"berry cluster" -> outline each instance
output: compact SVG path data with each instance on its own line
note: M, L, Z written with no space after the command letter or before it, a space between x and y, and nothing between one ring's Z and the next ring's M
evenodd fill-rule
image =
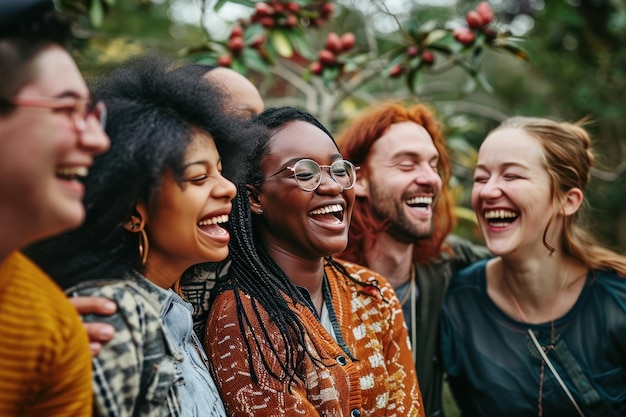
M486 35L489 40L496 36L496 30L487 26L494 20L494 14L488 2L482 1L476 6L475 10L468 11L466 15L466 20L469 27L463 27L455 29L453 33L455 40L464 45L472 45L476 39L476 35L474 31L481 31Z
M356 42L356 38L354 34L349 31L341 36L334 32L330 32L327 36L325 45L325 49L320 50L318 53L318 60L311 63L310 68L311 72L316 75L321 75L325 67L342 67L344 64L338 57L354 48Z
M424 65L431 66L435 63L435 57L432 51L428 49L424 49L420 51L418 47L414 45L409 45L406 50L406 55L409 60L421 54L421 61ZM391 67L388 72L389 77L394 78L398 78L404 73L405 67L403 64L398 64Z

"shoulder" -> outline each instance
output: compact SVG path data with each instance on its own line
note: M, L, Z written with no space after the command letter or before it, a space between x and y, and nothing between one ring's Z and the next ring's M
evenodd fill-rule
M331 266L327 266L326 269L332 269L339 278L344 277L338 281L345 287L350 289L353 293L366 294L370 296L374 296L378 293L380 301L392 299L396 295L391 286L383 276L372 270L364 266L339 259L334 259L334 261L341 265L352 278L360 282L371 285L380 289L380 293L377 291L370 291L371 287L367 285L362 286L345 278L342 273Z
M462 292L483 285L486 278L486 266L489 259L484 259L475 262L455 273L449 286L448 294L458 292Z
M620 276L615 270L593 270L590 275L590 283L596 284L605 289L608 293L624 300L626 300L626 277Z
M454 261L458 263L460 267L463 267L478 260L487 258L492 256L488 249L485 246L476 244L464 238L454 235L450 235L446 238L445 247L449 248L453 253Z
M58 285L42 270L25 256L19 253L13 253L0 267L0 309L3 317L24 320L24 323L39 323L39 327L49 326L63 328L70 326L74 328L76 323L81 323L76 311Z

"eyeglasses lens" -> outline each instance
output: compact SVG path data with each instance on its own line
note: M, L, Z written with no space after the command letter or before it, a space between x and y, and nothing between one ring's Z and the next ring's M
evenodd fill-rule
M304 159L296 163L293 170L297 182L302 189L306 191L314 191L321 184L321 167L314 160ZM349 189L353 187L356 179L354 166L350 162L343 160L337 160L328 167L331 178L336 182L344 189Z

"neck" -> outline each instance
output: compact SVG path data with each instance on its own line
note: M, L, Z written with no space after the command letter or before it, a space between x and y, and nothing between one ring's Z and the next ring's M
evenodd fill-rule
M556 254L552 256L547 255L542 258L527 258L523 261L512 261L502 258L496 258L489 262L487 269L488 283L488 293L497 305L508 314L521 321L538 324L552 321L566 314L573 306L578 298L584 284L588 269L575 259Z
M149 256L147 261L146 268L144 275L147 279L156 285L164 289L168 289L172 287L176 281L180 278L183 273L191 264L185 266L177 265L176 262L164 260L159 257Z
M379 236L377 241L373 248L365 254L367 261L367 267L375 271L384 277L393 288L398 288L409 280L412 263L413 251L414 247L413 244L408 244L399 242L384 232Z
M296 255L281 248L272 245L266 248L269 255L289 278L294 285L305 288L309 293L316 309L320 313L323 303L323 296L322 289L324 270L324 259L320 257L307 258Z

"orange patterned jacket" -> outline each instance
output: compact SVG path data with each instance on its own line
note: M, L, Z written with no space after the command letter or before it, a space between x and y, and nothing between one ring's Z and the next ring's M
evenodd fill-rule
M318 353L320 361L313 361L308 355L300 365L307 382L295 379L289 391L287 378L276 379L267 373L261 360L260 350L251 342L254 366L259 382L255 383L250 376L250 370L244 337L251 339L250 335L242 335L239 324L233 290L224 291L216 297L207 324L205 344L215 380L229 415L234 416L385 416L393 417L424 416L422 400L400 303L391 287L384 278L369 269L343 261L339 261L357 280L365 282L377 281L381 291L372 291L351 281L329 264L325 268L332 296L332 302L343 339L355 360L351 360L325 329L310 309L300 305L292 307L308 330L307 341L309 351ZM259 348L266 351L265 358L273 358L268 352L270 343L281 353L283 341L277 328L273 326L266 311L260 310L270 338ZM260 328L249 297L241 294L245 310L254 330ZM275 375L285 375L275 361L269 364Z

